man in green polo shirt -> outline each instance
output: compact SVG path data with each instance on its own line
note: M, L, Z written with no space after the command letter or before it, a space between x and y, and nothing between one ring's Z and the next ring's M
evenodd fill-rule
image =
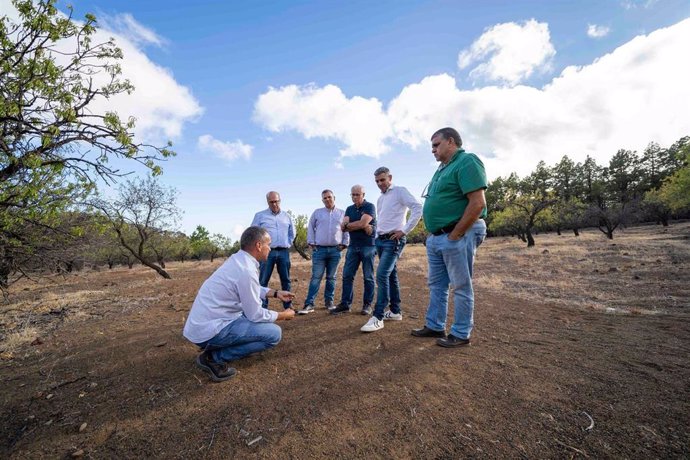
M440 164L426 189L423 216L425 225L430 234L426 242L428 262L428 281L430 296L425 325L420 329L413 330L411 335L419 337L437 337L437 344L444 347L457 347L469 344L473 321L474 299L472 283L473 262L477 247L482 243L486 235L486 225L483 219L486 215L486 204L484 191L487 187L487 180L483 162L474 154L461 149L462 143L459 133L454 128L442 128L431 137L432 152ZM454 298L454 320L447 337L445 332L448 304L449 286L452 287Z

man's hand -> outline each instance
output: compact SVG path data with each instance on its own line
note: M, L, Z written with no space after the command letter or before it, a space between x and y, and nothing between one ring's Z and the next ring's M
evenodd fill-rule
M295 296L295 294L291 292L287 291L277 291L277 298L284 302L288 302L293 300Z
M400 230L394 232L392 232L391 239L399 240L406 235L405 234L405 233Z
M347 227L349 223L349 217L346 216L341 224L341 230L344 232L348 232Z
M344 249L348 246L342 245L344 244L340 244L337 246L338 250L339 251L345 250Z
M277 321L278 320L290 320L294 318L295 314L295 313L294 309L290 308L278 313Z
M365 233L369 236L372 235L372 234L374 230L372 225L368 225L364 228Z

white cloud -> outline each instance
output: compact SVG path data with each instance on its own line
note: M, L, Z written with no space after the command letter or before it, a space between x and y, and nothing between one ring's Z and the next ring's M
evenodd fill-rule
M468 148L485 158L490 176L505 175L513 171L523 174L529 173L540 159L552 164L566 154L576 161L583 161L588 154L604 165L619 148L641 149L651 140L667 146L690 131L690 117L685 116L690 98L690 61L683 59L690 41L690 18L670 27L637 37L586 66L566 68L543 89L522 85L511 87L487 86L471 90L459 89L454 78L446 74L430 76L406 87L384 109L377 99L360 99L365 110L353 114L351 103L358 97L346 98L337 87L293 86L270 90L260 96L255 109L255 119L272 131L295 130L307 138L318 137L336 139L344 144L343 152L377 156L387 151L390 143L399 142L414 148L427 147L430 134L442 126L454 126L459 129ZM343 132L344 122L357 117L360 122Z
M279 88L271 88L259 97L255 105L254 119L273 132L292 130L298 131L308 139L317 137L327 139L336 139L347 146L339 152L342 156L362 154L376 157L390 150L384 141L392 132L380 101L374 98L368 99L356 96L348 99L339 88L333 85L328 85L322 88L311 84L304 86L291 85Z
M128 13L124 13L113 16L105 16L97 18L100 26L108 30L115 32L140 46L150 44L161 47L167 44L167 40L157 34L151 29L146 27L134 19L132 15Z
M610 30L609 27L592 24L588 24L587 35L592 38L602 38L609 34Z
M461 51L458 57L458 65L460 69L464 69L476 63L480 63L470 71L470 76L475 79L484 78L489 81L504 83L512 87L530 77L535 71L544 72L550 70L550 63L556 52L550 40L548 24L536 22L533 18L521 24L512 22L499 24L487 29L470 47Z
M198 140L198 147L203 151L211 152L219 157L229 161L232 161L238 158L250 159L253 149L252 145L244 144L240 139L233 142L226 142L218 140L209 135L201 135Z
M620 3L622 7L627 10L639 8L648 9L654 6L659 0L624 0Z

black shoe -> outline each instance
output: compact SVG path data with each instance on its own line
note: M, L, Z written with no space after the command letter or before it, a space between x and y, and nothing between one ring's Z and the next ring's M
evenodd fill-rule
M445 338L441 338L437 340L437 345L444 347L451 348L463 346L470 345L470 339L463 339L450 334Z
M347 305L342 303L332 309L330 309L330 314L336 315L338 314L345 313L349 313L351 308Z
M337 307L335 307L332 300L328 300L330 301L325 301L325 308L330 311L331 310L332 310Z
M229 379L235 376L237 372L235 368L230 367L225 363L214 362L209 352L204 351L197 357L196 362L197 367L208 373L211 379L215 382L221 382Z
M371 305L370 304L366 304L362 307L361 314L364 315L372 315L373 311L373 309Z
M438 331L430 329L425 326L420 329L413 329L410 334L416 337L431 337L440 338L444 339L446 336L445 331Z

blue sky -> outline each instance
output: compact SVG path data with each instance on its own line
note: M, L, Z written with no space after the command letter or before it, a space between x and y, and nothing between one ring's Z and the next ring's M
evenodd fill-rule
M382 164L392 169L394 183L405 185L418 197L436 167L427 138L438 128L449 125L461 131L466 148L484 158L490 178L515 171L524 176L541 160L553 165L564 153L581 162L588 153L605 164L618 148L643 149L650 140L667 145L690 132L690 119L687 115L690 74L690 1L470 1L230 2L74 0L75 18L95 12L104 34L115 37L125 53L123 72L138 88L132 97L104 103L107 108L137 116L139 138L149 141L172 140L178 155L164 164L163 183L179 190L178 206L185 212L180 228L189 234L198 224L236 239L257 211L266 207L265 192L279 190L284 208L307 215L320 205L321 189L334 189L338 207L350 205L349 187L363 183L372 202L379 196L371 173ZM0 0L3 13L9 10L9 0Z

